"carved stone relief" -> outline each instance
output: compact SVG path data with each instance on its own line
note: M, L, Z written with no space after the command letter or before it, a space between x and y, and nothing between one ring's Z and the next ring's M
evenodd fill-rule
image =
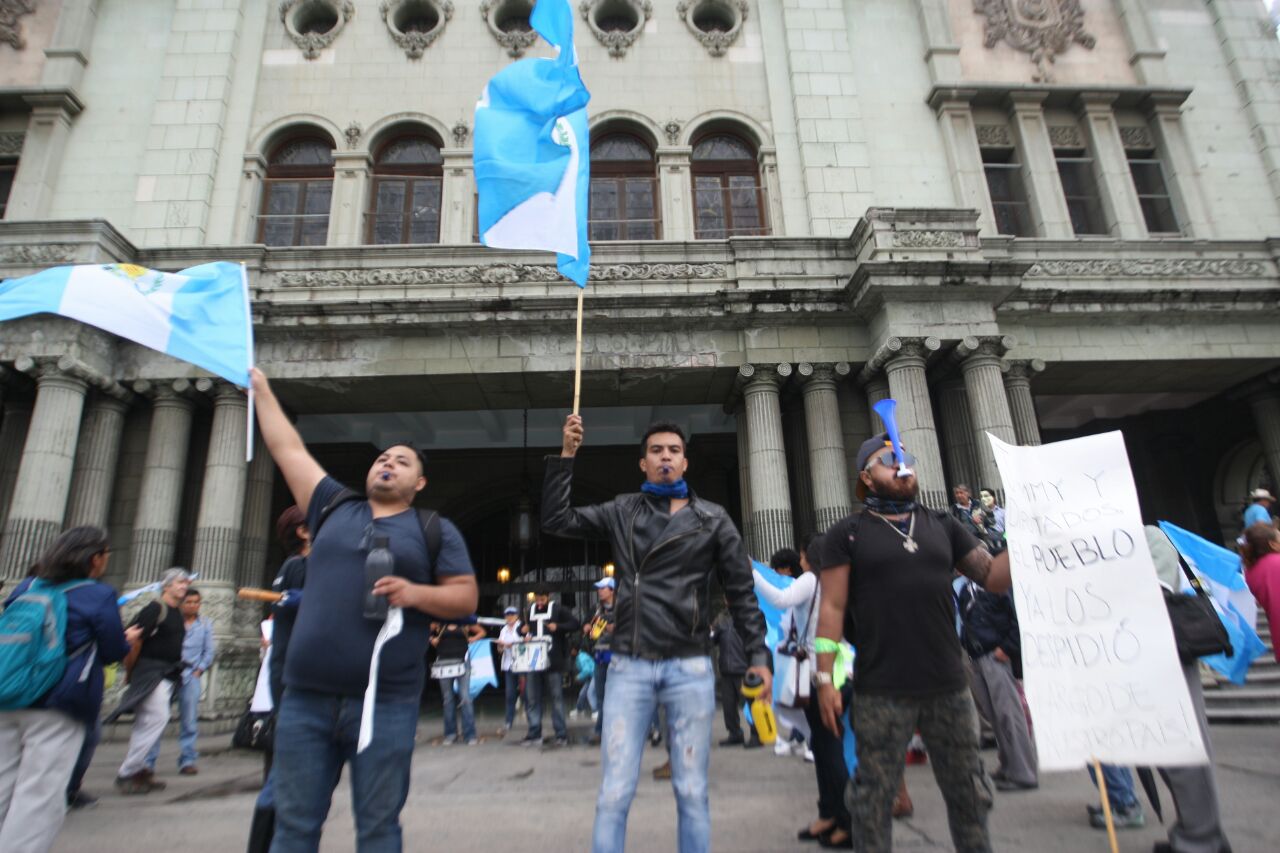
M893 245L897 247L912 248L951 248L964 246L964 236L962 232L953 230L910 230L893 232Z
M672 119L667 122L663 127L663 131L670 145L675 145L679 143L682 126L679 121Z
M454 4L449 0L383 0L380 6L381 16L393 39L405 52L410 59L419 59L423 54L443 33L454 12ZM434 14L434 25L424 29Z
M357 148L363 133L363 128L358 122L352 121L343 132L349 148L353 149Z
M1052 147L1057 148L1077 149L1085 147L1079 128L1075 126L1049 126L1048 131Z
M562 281L554 266L506 263L455 267L419 267L413 268L282 271L277 274L279 285L286 287L333 287L453 284L477 284L552 283ZM726 266L720 263L653 263L649 264L606 264L592 266L592 279L599 281L689 280L696 279L723 279L726 275Z
M715 57L723 56L740 34L750 8L747 0L680 0L677 6L677 12L695 38Z
M579 9L588 27L600 43L608 49L611 56L621 58L640 35L646 23L652 16L652 5L650 0L582 0ZM630 29L623 29L627 23L631 24Z
M0 247L0 263L18 265L41 266L75 261L77 244L68 244L54 243L35 245L10 245Z
M465 146L470 134L470 129L465 121L459 120L451 129L451 134L454 141L455 147L461 148Z
M976 130L979 146L984 147L1012 147L1012 142L1008 126L1002 125L977 125Z
M495 40L506 49L509 56L513 58L520 58L525 51L536 42L539 36L528 24L528 15L534 6L531 0L484 0L480 5L479 10Z
M1153 258L1149 259L1128 259L1046 260L1037 262L1026 273L1026 277L1068 277L1091 278L1123 277L1162 278L1190 278L1267 277L1273 273L1263 261L1243 259L1217 259L1187 258L1165 259Z
M36 8L37 0L0 0L0 42L8 43L16 50L24 49L26 44L20 21L21 17L33 13Z
M1084 30L1084 13L1078 0L974 0L974 11L984 17L985 45L989 49L1002 41L1016 49L1030 54L1037 70L1032 80L1046 82L1052 81L1051 67L1057 55L1064 53L1075 43L1092 50L1096 42L1095 37Z
M322 50L332 44L347 23L355 17L355 7L352 0L281 0L279 11L282 22L289 37L309 60L317 58Z
M1149 130L1145 127L1135 126L1119 127L1122 144L1125 149L1144 150L1153 149L1155 145Z
M25 141L25 134L21 132L8 132L6 133L0 133L0 156L5 156L12 157L20 155Z

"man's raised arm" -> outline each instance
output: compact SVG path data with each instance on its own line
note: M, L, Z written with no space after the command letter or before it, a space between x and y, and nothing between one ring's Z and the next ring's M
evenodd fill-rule
M264 441L276 465L280 468L296 504L304 513L308 511L312 495L316 487L327 474L311 455L274 394L265 375L255 367L250 374L254 393L258 424Z
M575 508L570 505L571 484L574 458L584 436L582 421L579 415L569 415L563 428L562 451L560 457L548 457L543 487L542 530L559 536L583 539L605 539L610 535L606 520L611 509L610 503Z

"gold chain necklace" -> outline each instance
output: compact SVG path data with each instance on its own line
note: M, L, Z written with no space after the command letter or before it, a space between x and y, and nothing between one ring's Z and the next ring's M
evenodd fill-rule
M914 554L919 550L919 546L913 537L916 520L914 510L911 514L909 527L907 533L903 533L894 522L877 512L868 510L874 516L878 518L886 524L890 529L904 540L902 545L903 549L909 553Z

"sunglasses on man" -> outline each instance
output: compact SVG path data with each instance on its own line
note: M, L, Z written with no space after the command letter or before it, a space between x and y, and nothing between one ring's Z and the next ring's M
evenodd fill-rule
M892 449L886 449L885 450L873 455L869 458L864 470L870 471L873 466L878 463L887 467L894 468L898 467L898 461ZM913 467L916 463L916 458L903 450L903 464L909 467Z

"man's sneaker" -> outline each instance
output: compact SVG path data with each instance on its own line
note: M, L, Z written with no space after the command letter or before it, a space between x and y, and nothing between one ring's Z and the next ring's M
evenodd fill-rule
M196 765L192 764L193 765L184 765L179 770L180 775L192 776L198 774L198 769Z
M540 737L527 736L520 741L520 745L527 747L540 747L542 743L542 738Z
M552 743L556 747L565 747L569 745L569 741L568 737L556 737Z
M775 742L774 751L776 756L787 756L791 755L791 747L789 742L779 737Z
M655 728L650 730L649 739L652 746L657 747L661 742L661 734L659 730Z
M656 780L668 780L672 778L671 762L669 760L663 764L657 767L653 771L653 778Z
M75 810L91 808L98 804L98 798L94 797L83 790L79 790L68 798L68 808Z
M164 790L166 787L166 783L156 777L153 769L145 769L137 775L148 785L150 790Z
M455 744L457 740L456 736L451 735L443 738L441 742L441 746L451 746Z
M147 781L143 771L128 777L117 777L115 780L115 786L123 795L137 795L149 793L152 789L151 785Z
M815 759L814 753L812 751L808 746L804 746L803 756L804 762L810 763L814 763Z
M568 718L571 720L575 720L579 717L579 712L575 709L569 711Z
M479 740L476 738L471 738L466 741L466 746L475 746L479 744Z
M497 737L504 737L511 725L507 724L500 727L497 731Z
M1112 816L1114 826L1119 829L1141 828L1145 826L1145 818L1140 803L1136 803L1128 809L1113 809ZM1099 813L1090 813L1090 825L1096 829L1106 829L1105 815L1099 809Z
M745 742L743 736L731 736L719 741L719 747L743 746Z
M1034 790L1038 788L1038 783L1023 783L1002 777L994 781L997 790L1004 792L1012 792L1019 791Z

